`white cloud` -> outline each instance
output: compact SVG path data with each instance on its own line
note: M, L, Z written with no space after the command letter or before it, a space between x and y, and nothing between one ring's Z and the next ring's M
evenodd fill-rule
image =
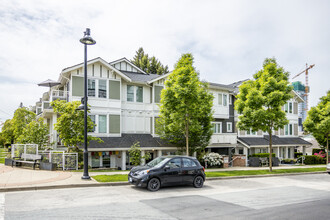
M330 57L329 39L330 35L328 28L330 24L329 14L330 4L326 1L177 1L60 1L56 0L40 1L25 0L25 1L6 0L0 2L0 31L1 50L0 59L0 87L3 92L0 96L1 110L12 113L22 100L26 106L34 104L48 88L40 88L36 84L49 78L56 80L62 69L83 61L83 47L79 42L86 27L91 28L91 34L98 41L96 45L89 47L88 58L101 57L108 61L123 57L132 58L136 50L142 46L146 52L158 58L171 69L182 53L191 52L195 57L195 66L200 72L203 79L224 84L248 78L262 67L263 60L267 57L276 57L280 65L293 75L303 70L306 62L315 66L310 72L310 104L316 105L320 96L324 95L329 88L328 61ZM0 119L9 117L0 111ZM298 80L305 81L302 75Z

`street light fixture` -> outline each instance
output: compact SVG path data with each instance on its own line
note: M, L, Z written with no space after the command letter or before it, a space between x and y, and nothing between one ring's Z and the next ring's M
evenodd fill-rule
M80 39L80 43L84 44L84 101L83 105L84 111L84 149L83 156L84 166L84 170L82 178L83 179L89 180L90 178L89 174L88 173L88 158L87 139L87 95L88 97L87 90L87 45L92 45L96 44L96 42L90 35L90 29L86 27L86 31L84 33L84 37Z

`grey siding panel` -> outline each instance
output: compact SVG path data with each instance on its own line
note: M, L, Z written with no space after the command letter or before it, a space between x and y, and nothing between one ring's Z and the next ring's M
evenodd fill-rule
M113 133L116 134L120 133L120 115L109 115L109 133Z
M294 114L298 114L298 103L295 102L293 106L294 109L292 110L294 110Z
M84 78L82 77L72 76L72 95L75 96L84 96Z
M117 81L110 80L109 83L109 98L111 99L115 99L120 100L120 83L121 82Z
M298 136L298 124L294 124L294 135L297 136Z
M155 97L154 95L155 99L155 103L160 103L161 96L161 92L163 88L163 86L155 86Z

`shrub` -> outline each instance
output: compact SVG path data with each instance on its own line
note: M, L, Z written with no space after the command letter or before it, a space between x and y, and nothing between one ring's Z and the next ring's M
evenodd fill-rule
M256 154L252 154L251 157L265 157L269 158L269 153L258 153ZM275 157L275 153L272 153L272 157Z
M282 160L285 164L289 164L296 163L297 160L295 159L284 159Z
M318 148L313 148L312 151L312 155L315 155L315 153L319 153L320 151L324 151L322 149Z
M319 164L324 164L326 163L326 159L315 155L305 155L307 156L303 156L305 157L304 164L308 165Z
M218 166L220 166L223 162L223 158L220 154L212 152L210 153L209 153L203 156L203 161L208 163L206 164L211 167Z
M299 158L299 157L303 156L303 153L299 152L295 152L294 154L295 158Z

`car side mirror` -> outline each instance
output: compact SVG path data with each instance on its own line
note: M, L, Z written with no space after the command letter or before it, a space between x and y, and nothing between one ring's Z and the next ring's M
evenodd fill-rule
M169 170L170 168L170 166L169 165L165 165L164 170Z

